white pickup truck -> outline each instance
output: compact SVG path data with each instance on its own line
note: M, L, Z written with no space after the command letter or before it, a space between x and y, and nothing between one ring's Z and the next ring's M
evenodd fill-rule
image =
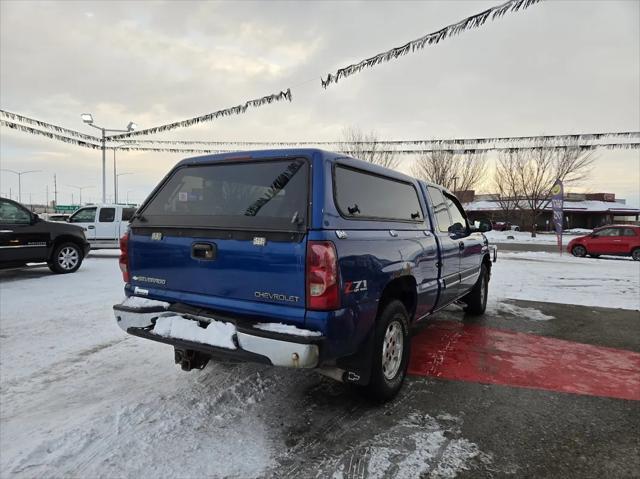
M67 221L82 227L85 231L86 238L91 245L91 249L104 249L119 248L119 239L127 230L130 220L137 209L126 205L89 205L81 208L74 212Z

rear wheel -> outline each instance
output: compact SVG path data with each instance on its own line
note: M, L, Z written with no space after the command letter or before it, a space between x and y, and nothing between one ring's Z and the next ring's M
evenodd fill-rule
M379 314L376 322L373 360L370 383L363 388L369 396L378 401L387 401L393 398L399 391L406 376L410 351L409 324L409 316L403 304L396 300L387 304Z
M631 255L634 261L640 261L640 248L637 248L633 250Z
M55 273L62 274L76 272L82 263L82 252L79 246L74 243L64 243L55 247L55 248L48 267Z
M577 245L573 247L571 251L574 256L579 257L585 257L587 253L587 251L585 247L581 245Z
M476 283L472 289L463 299L467 306L465 310L468 314L476 316L484 314L486 308L488 293L489 273L486 265L483 263L481 267L480 275Z

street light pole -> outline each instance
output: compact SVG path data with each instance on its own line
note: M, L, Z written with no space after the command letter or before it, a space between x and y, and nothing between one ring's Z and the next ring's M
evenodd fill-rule
M39 172L42 170L14 171L16 170L6 169L1 169L1 171L4 171L13 173L17 175L18 177L18 188L19 186L18 201L20 203L22 203L21 194L21 176L24 174Z
M106 204L106 141L108 138L105 132L126 133L131 132L137 128L137 125L133 122L129 122L126 130L120 129L115 129L107 128L95 125L92 115L88 113L83 113L81 117L84 123L101 131L101 135L102 165L102 203Z
M82 190L85 189L89 188L93 188L93 186L82 186L68 185L69 187L78 189L79 191L79 206L82 206ZM73 195L72 197L72 202L73 200Z
M123 172L125 173L120 173L116 175L115 176L115 194L114 203L117 204L118 184L119 175L120 176L134 174L129 172Z

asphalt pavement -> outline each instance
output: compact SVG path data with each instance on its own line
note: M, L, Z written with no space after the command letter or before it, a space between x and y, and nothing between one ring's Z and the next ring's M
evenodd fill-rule
M461 308L451 307L415 331L412 364L416 362L416 344L440 327L496 331L503 335L528 339L529 351L518 342L506 344L502 338L491 344L504 356L509 350L523 366L522 370L503 375L519 384L487 384L470 376L460 379L437 377L447 363L457 370L484 346L457 338L463 345L458 349L450 340L441 350L441 357L431 358L436 366L426 368L433 376L410 376L398 398L384 407L372 404L347 387L322 379L312 382L302 395L294 411L277 411L281 421L289 423L287 443L290 449L268 475L276 477L450 477L473 478L498 477L565 478L640 477L640 400L608 398L607 379L616 382L622 372L627 381L625 394L640 397L637 379L640 375L640 313L634 311L519 301L512 301L515 313L488 314L480 320L465 318ZM493 352L490 346L473 366L487 377L498 376L508 365L486 359ZM600 364L596 373L574 352L586 349L607 358L622 357L623 364ZM530 349L550 342L560 346L559 354L546 358L547 364L540 370L541 358L531 354ZM567 371L576 377L565 377L569 387L586 393L569 393L560 391L566 384L547 381L554 371ZM521 311L535 309L554 318L544 321L530 321ZM596 387L583 389L590 380Z

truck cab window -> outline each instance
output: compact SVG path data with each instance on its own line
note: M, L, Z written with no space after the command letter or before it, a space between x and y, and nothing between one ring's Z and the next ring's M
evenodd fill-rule
M74 214L71 217L69 221L72 223L91 223L95 221L96 211L96 207L90 208L84 208L79 210Z
M0 224L30 224L31 220L31 216L26 210L11 202L2 200L4 201L0 201Z

